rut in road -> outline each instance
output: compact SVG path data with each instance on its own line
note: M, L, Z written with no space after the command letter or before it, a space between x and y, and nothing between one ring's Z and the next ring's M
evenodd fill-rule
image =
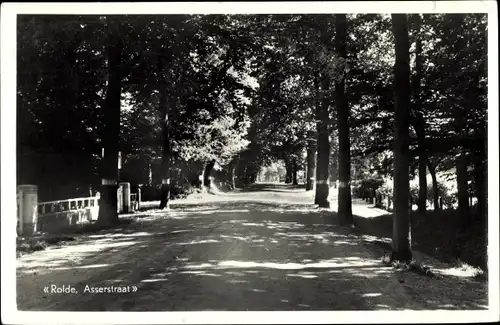
M412 274L397 272L380 262L381 251L369 243L365 237L337 225L334 212L316 209L311 203L311 194L294 187L259 185L245 191L214 195L203 201L187 200L173 204L170 212L148 210L127 228L100 232L70 246L38 252L18 259L17 300L19 310L114 311L192 311L215 310L329 310L479 309L484 302L484 293L471 285L463 282L461 287L475 297L464 301L463 296L424 291L426 287L449 286L447 282L419 278ZM94 288L116 286L137 286L137 292L121 293L85 293L85 286ZM51 284L70 285L76 288L78 294L62 294L44 293L43 288Z

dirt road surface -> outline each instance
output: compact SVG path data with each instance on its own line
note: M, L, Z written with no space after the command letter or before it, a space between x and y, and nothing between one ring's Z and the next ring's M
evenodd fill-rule
M149 210L137 215L136 221L122 229L107 230L85 236L72 243L23 256L17 259L17 309L24 311L227 311L352 310L390 310L485 309L487 304L486 284L451 275L433 278L395 270L382 264L380 260L384 250L373 244L373 238L358 234L337 224L335 212L317 209L312 203L312 193L294 187L262 185L245 191L174 202L169 212ZM358 202L353 207L354 213L376 218L378 212ZM335 197L331 206L336 207Z

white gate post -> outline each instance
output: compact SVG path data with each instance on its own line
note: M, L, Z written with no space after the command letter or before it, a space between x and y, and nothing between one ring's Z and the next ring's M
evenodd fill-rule
M122 205L122 209L123 213L129 213L130 211L130 202L131 186L129 182L123 182L119 184L122 189L122 198L123 196Z
M33 235L37 231L38 213L38 187L35 185L19 185L17 189L18 191L18 219L20 231L20 235Z
M137 204L137 210L139 210L141 206L141 184L138 185L137 194L137 198L136 196Z
M117 189L117 213L122 213L123 211L123 187L120 183Z

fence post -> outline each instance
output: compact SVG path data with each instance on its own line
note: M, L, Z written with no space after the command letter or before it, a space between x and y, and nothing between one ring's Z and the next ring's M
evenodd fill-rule
M139 210L141 205L141 185L138 185L136 200L137 202L137 210Z
M122 213L123 211L123 188L121 184L119 184L117 190L117 213Z
M123 196L122 205L122 209L123 213L129 213L130 211L130 183L128 182L123 182L119 184L122 189L122 198Z
M20 234L29 236L34 234L37 230L38 214L38 189L36 185L19 185L17 189L19 194L19 199L18 220L20 227Z

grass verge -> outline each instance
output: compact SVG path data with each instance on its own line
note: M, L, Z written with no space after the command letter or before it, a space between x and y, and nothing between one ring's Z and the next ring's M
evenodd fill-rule
M412 248L437 259L445 263L455 263L459 261L476 268L483 270L487 270L487 238L485 230L486 226L474 221L480 219L471 215L471 224L466 230L461 229L456 211L452 210L446 210L442 211L429 211L425 217L416 212L412 213L411 222L411 228ZM361 234L384 238L392 238L393 215L390 213L378 217L368 218L355 215L356 230Z
M70 227L53 234L49 233L39 233L29 237L18 237L16 240L16 257L20 257L27 254L47 249L48 247L65 245L69 243L77 241L77 239L82 238L87 234L92 234L104 231L120 231L136 221L134 217L127 217L125 218L120 218L118 224L114 225L104 226L95 222L93 223L86 224L76 227Z

